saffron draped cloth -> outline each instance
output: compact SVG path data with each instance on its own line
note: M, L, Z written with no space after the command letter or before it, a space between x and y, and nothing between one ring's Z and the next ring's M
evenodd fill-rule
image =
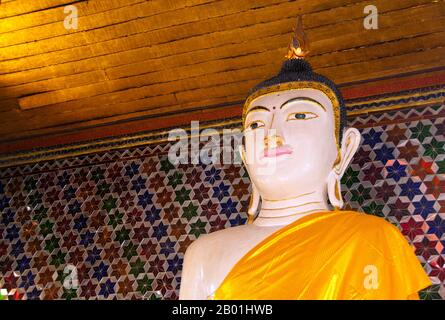
M229 299L251 299L255 300L270 299L419 299L418 291L430 286L431 282L423 269L412 248L397 228L390 223L381 218L353 211L337 210L315 213L305 216L277 231L259 243L238 261L211 297L216 300Z

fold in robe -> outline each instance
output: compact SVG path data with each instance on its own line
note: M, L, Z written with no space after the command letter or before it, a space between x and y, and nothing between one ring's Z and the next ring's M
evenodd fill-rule
M259 243L237 262L213 295L212 299L419 299L418 291L432 285L411 247L397 228L381 218L353 211L336 210L316 213L304 217L275 232Z

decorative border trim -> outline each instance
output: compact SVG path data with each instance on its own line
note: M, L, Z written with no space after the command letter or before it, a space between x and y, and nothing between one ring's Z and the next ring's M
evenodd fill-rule
M125 149L145 145L162 144L167 143L170 130L175 129L184 129L190 137L191 132L189 128L183 127L174 127L160 131L157 130L128 135L117 136L104 139L100 139L84 142L60 145L49 147L39 148L27 151L20 151L8 154L0 155L0 168L2 168L45 161L54 160L76 156L81 156L94 153L99 153L114 150ZM214 128L218 133L225 129L235 128L239 129L241 123L239 119L224 119L222 120L207 122L200 125L200 129Z

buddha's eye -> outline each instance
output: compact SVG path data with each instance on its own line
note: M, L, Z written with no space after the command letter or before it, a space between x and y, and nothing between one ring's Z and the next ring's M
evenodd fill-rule
M253 130L261 127L263 127L266 125L261 121L254 121L250 122L248 126L245 128Z
M307 120L311 119L316 118L319 116L314 113L310 112L296 112L298 113L293 113L288 116L287 120Z

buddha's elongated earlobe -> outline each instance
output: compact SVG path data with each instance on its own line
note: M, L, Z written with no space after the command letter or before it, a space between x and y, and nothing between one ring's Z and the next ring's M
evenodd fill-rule
M327 185L328 197L330 202L334 208L339 209L343 207L344 203L342 198L341 191L340 181L341 177L338 176L334 170L332 170L328 178Z
M250 202L248 210L248 224L254 223L253 222L254 220L259 206L260 200L260 195L254 183L252 181L252 193L251 195Z
M254 220L259 206L260 200L260 194L256 186L252 180L251 181L252 191L249 205L248 210L248 222L246 223L251 224ZM244 147L240 145L239 148L239 152L244 165L247 171L248 169Z
M344 133L342 142L340 150L340 161L336 161L336 163L328 177L327 182L327 187L328 197L331 204L337 209L342 208L344 204L341 193L341 179L343 175L350 163L360 144L361 137L360 133L357 129L353 128L348 128Z

